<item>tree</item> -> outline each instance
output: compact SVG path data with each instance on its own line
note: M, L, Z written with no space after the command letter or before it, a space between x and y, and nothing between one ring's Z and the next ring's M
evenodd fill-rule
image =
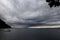
M47 4L51 7L55 6L55 7L60 5L60 4L59 0L47 0L45 1L49 3Z

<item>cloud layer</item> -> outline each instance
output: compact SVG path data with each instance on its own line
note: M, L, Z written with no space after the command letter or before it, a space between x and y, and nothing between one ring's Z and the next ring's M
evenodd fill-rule
M12 26L18 26L22 25L26 26L30 26L41 25L39 26L44 25L57 25L55 24L59 25L60 23L60 7L54 7L50 8L48 5L48 3L44 0L0 0L0 11L1 19L2 19L8 24Z

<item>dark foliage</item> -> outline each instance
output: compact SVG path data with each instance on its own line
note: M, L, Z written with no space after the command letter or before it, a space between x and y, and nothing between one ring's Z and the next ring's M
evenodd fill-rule
M47 4L51 7L55 6L55 7L60 5L60 4L59 0L47 0L45 1L49 3Z
M5 22L0 19L0 28L12 28L10 26L5 23Z

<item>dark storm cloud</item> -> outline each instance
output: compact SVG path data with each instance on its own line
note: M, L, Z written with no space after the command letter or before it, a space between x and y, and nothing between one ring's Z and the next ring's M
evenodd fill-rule
M60 24L60 13L59 9L60 11L59 7L55 7L57 8L53 7L51 9L48 5L48 3L44 0L0 0L0 16L1 14L6 22L7 23L12 26L16 26L17 24L17 26L24 25L31 26L35 25L33 26L38 25L46 25L49 24L47 25L51 24L49 25L56 24Z

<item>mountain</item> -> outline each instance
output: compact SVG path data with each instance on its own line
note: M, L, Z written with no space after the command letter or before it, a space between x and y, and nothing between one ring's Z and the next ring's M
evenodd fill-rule
M12 28L10 26L6 24L3 20L0 19L0 28Z

